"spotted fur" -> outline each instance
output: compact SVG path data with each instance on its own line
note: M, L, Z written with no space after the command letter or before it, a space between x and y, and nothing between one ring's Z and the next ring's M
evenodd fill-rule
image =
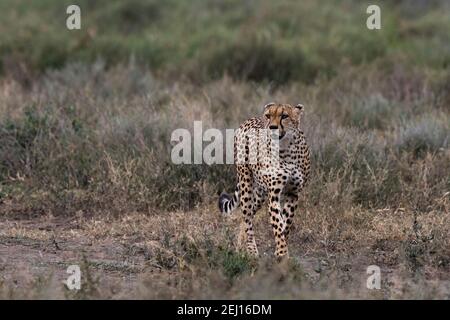
M262 116L245 121L237 130L234 141L235 162L238 182L233 196L223 193L219 199L219 208L222 213L229 214L240 205L242 211L245 224L247 250L251 255L258 256L258 252L253 229L253 217L267 199L271 223L276 244L275 255L280 258L288 254L287 241L298 201L298 195L307 183L310 171L310 152L303 133L300 128L304 105L295 105L270 103L266 105ZM260 146L265 146L269 153L276 149L278 157L264 156L258 152L256 164L250 160L256 144L256 150L261 150ZM270 129L262 131L271 133L267 140L255 139L251 132L261 129ZM275 142L280 144L277 148L273 147Z

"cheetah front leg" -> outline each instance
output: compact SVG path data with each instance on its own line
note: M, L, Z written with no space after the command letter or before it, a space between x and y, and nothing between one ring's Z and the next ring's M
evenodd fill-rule
M293 221L294 215L298 205L298 196L295 192L290 192L285 195L284 199L283 212L283 216L285 220L284 236L285 236L287 242L289 235L290 231Z
M241 207L245 223L246 240L246 244L247 252L252 256L256 257L259 255L254 234L253 225L253 220L256 210L256 206L254 205L253 192L253 178L251 173L249 169L240 167L240 172L239 180L240 188L241 193L240 198Z
M262 206L266 198L266 192L264 189L255 187L254 189L253 198L254 210L255 214Z
M272 188L269 193L269 207L271 219L271 223L276 243L276 247L275 254L277 258L281 258L288 255L288 251L285 234L284 235L285 225L285 220L282 215L282 210L280 202L281 190L280 188Z

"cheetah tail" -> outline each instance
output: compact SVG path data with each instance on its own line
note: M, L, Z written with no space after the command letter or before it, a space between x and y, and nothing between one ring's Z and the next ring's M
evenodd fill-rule
M240 202L238 185L236 187L233 197L226 193L222 193L219 198L219 204L218 202L220 212L227 215L230 214L233 210L237 208Z

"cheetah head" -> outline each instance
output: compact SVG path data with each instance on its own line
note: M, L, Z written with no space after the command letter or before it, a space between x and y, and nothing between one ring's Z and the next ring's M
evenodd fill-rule
M278 138L280 139L284 138L288 134L293 133L299 129L301 117L302 117L304 107L301 103L294 106L289 104L284 104L270 103L264 106L263 119L265 127L266 128L278 133Z

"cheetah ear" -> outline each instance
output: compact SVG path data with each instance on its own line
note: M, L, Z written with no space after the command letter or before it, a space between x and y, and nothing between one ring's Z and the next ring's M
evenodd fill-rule
M299 117L300 119L303 116L304 112L304 105L302 104L298 104L294 106L295 110L296 110Z
M304 105L302 104L298 104L294 106L296 107L295 108L302 112L304 111Z
M294 106L294 108L295 112L294 112L297 116L299 126L299 128L303 119L304 111L304 105L300 104L298 104Z
M273 102L269 102L271 103L266 104L263 109L264 110L265 110L269 107L275 105L275 103Z

